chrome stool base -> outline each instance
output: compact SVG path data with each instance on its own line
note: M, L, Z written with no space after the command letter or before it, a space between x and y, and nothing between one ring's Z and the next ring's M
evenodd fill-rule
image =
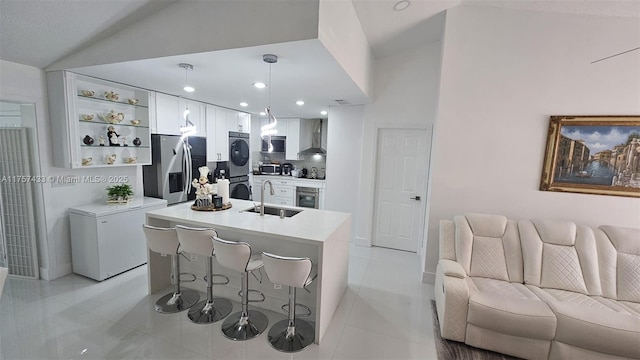
M247 317L242 317L242 312L238 312L233 314L226 319L222 326L222 331L225 336L230 339L239 341L251 339L261 334L268 327L268 318L261 312L249 309Z
M299 319L295 319L295 326L289 332L289 320L285 319L278 322L271 327L268 334L268 340L272 347L279 351L286 352L296 352L303 349L315 341L315 329L307 322Z
M229 300L223 298L215 297L212 304L204 300L198 303L189 310L188 317L193 323L203 324L214 323L224 318L230 314L233 306Z
M177 313L185 310L190 308L199 302L200 296L197 291L183 289L185 290L181 290L180 294L171 293L167 294L156 301L155 306L155 310L160 313Z

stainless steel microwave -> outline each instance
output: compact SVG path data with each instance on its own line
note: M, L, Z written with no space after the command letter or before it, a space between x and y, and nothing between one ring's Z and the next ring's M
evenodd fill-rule
M270 153L285 153L286 149L286 136L271 136L271 142L273 149L274 150ZM268 142L263 139L262 140L262 145L261 152L264 153L269 153L268 148Z
M280 174L281 170L281 166L277 164L264 164L260 166L260 170L262 174Z

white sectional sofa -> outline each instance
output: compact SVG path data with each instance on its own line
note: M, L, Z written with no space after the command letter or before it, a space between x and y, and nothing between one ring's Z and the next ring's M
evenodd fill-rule
M595 229L565 221L549 220L510 220L501 215L469 214L440 222L440 258L436 273L435 295L441 333L444 338L462 342L469 345L528 359L640 359L640 229L604 226Z

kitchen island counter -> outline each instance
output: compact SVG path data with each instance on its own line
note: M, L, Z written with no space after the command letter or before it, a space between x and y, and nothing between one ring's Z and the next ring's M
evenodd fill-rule
M248 242L256 251L265 251L286 256L309 257L317 268L318 276L309 288L310 292L298 291L298 301L312 308L315 319L316 343L320 343L334 313L347 287L348 267L348 256L351 226L351 215L346 213L294 207L278 206L283 208L303 210L299 213L287 219L272 215L262 215L244 211L254 207L254 202L230 198L232 209L212 212L195 211L191 209L191 202L148 212L146 216L146 223L154 226L171 227L177 224L195 227L214 228L222 239ZM169 258L148 251L149 274L149 292L154 293L167 288L170 284L169 280L170 264ZM262 290L267 298L266 302L249 304L281 313L280 306L287 301L288 292L285 287L277 290L266 278L261 284L250 284L250 287ZM237 293L240 282L240 275L215 264L215 273L221 273L230 277L229 285L213 287L217 295L238 301ZM196 274L199 280L192 283L183 283L182 286L204 291L206 287L200 274L204 273L205 259L198 257L196 261L181 260L181 272L191 272Z

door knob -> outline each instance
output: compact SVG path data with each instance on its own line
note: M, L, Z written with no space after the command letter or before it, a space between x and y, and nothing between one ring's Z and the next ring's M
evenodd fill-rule
M421 197L420 196L417 196L410 198L417 201L419 201L421 200Z

